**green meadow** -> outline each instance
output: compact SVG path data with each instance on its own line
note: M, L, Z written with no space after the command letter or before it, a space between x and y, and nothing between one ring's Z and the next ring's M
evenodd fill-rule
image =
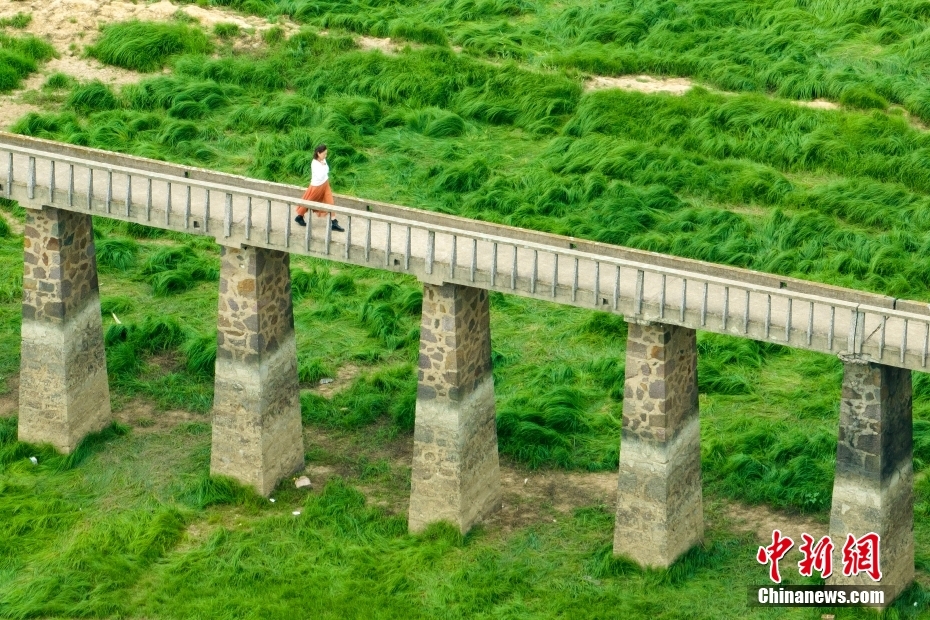
M248 34L228 23L206 30L190 20L107 24L84 52L101 62L141 72L140 82L117 88L53 73L31 98L43 107L14 124L18 133L297 184L306 184L314 145L327 142L335 191L400 204L922 300L930 302L930 136L918 123L930 116L923 45L930 9L919 2L844 7L832 2L523 2L512 0L313 2L302 0L231 0L206 3L303 26L291 33L281 25L263 32L259 49L245 52L235 42ZM778 509L788 530L794 514L826 523L830 509L842 365L834 358L752 341L699 334L703 477L708 526L706 542L667 571L645 571L611 555L613 508L594 504L515 528L480 527L464 538L441 524L420 535L408 535L404 509L372 501L378 495L403 498L409 490L409 463L398 457L412 441L421 286L407 277L295 257L292 272L307 463L341 472L308 494L284 480L270 503L226 480L208 478L219 253L212 241L99 219L95 225L109 381L117 414L149 408L87 441L72 457L16 442L16 417L0 418L0 617L135 617L222 618L361 617L820 618L821 609L748 610L745 585L765 583L754 535L736 531L723 515L730 502ZM519 471L611 472L618 464L626 324L613 316L496 294L491 297L493 355L500 450L505 467ZM930 482L930 379L914 374L916 583L885 617L924 617L930 605ZM0 230L0 396L17 385L23 210L4 201ZM2 21L0 61L0 91L12 90L55 52ZM703 84L682 96L586 89L586 77L638 72L689 77ZM393 37L394 54L360 47L357 36ZM819 97L838 102L836 110L812 109L793 102ZM875 617L869 612L842 609L838 618ZM337 378L335 391L318 389L326 377Z

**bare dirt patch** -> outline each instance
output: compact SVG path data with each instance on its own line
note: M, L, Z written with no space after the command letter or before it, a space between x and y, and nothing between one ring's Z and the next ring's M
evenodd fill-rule
M158 411L156 406L152 403L138 399L129 402L116 412L114 417L118 421L133 427L134 432L147 433L170 432L182 424L193 422L209 422L209 417L180 410Z
M353 364L344 364L337 372L335 377L328 377L321 380L331 379L331 381L325 383L319 382L309 388L316 393L327 398L331 398L336 393L347 387L361 372L361 368Z
M666 93L681 95L690 90L694 85L692 81L686 78L658 78L646 75L638 75L634 76L621 76L617 77L595 76L589 79L585 85L585 90L590 91L613 88L644 93Z
M6 384L9 391L6 394L0 395L0 417L10 417L18 412L19 400L19 378L17 374L6 378Z
M365 36L359 36L356 40L359 47L364 50L377 50L387 54L395 54L399 48L398 44L394 43L391 38L380 38Z
M796 105L815 109L828 110L833 110L840 109L839 105L830 101L822 99L817 99L810 101L791 101Z

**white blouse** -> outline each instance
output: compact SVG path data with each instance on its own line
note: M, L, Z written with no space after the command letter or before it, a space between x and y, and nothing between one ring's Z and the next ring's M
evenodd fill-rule
M319 186L328 181L329 167L325 160L321 162L315 158L311 161L311 186Z

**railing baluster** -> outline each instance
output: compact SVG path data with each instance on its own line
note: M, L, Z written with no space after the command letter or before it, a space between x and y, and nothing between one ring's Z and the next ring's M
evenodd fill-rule
M270 198L266 202L266 219L265 242L266 244L270 244L271 231L272 225L272 213L271 208L272 206ZM312 225L308 222L308 228ZM289 213L288 216L289 219Z
M88 167L88 181L87 204L87 209L92 210L94 184L93 183L93 168Z
M855 354L856 341L856 337L858 314L857 310L853 309L851 312L850 327L847 345L850 352L851 353Z
M927 366L927 349L930 348L930 323L924 323L924 349L920 356L920 365L926 368Z
M313 217L308 218L310 219L305 219L306 225L304 228L304 249L306 252L310 252L312 239L312 229ZM251 202L249 202L249 206L251 209ZM290 217L290 213L288 213L288 218ZM367 259L367 252L366 254L366 261Z
M8 198L12 198L12 188L14 177L14 157L11 151L8 156L7 178L6 189L6 193Z
M153 201L152 180L150 177L147 181L146 213L146 221L151 221L151 212Z
M613 310L616 311L619 309L620 291L620 266L616 264L615 269L615 275L613 291Z
M329 257L331 251L330 246L331 248L332 224L332 216L326 218L325 232L324 243L325 254ZM288 222L291 220L288 216Z
M192 188L189 184L186 188L185 215L184 213L185 221L184 225L185 229L190 229L190 221L192 206L191 202L192 200Z
M536 287L538 271L538 250L533 249L533 260L531 277L530 292L534 294L536 293ZM453 246L454 249L454 243Z
M27 192L28 197L30 200L34 199L36 180L36 158L31 156L28 159L28 169Z
M785 337L786 343L790 341L790 335L792 323L792 298L788 297L787 302L788 302L787 315L785 329Z
M433 271L435 254L435 232L430 229L427 233L427 247L426 270L428 275L432 275Z
M687 280L684 278L682 278L681 296L680 313L680 322L684 323L686 315L687 293Z
M112 179L113 175L112 170L107 170L107 181L106 204L106 212L107 214L111 213L111 210L113 194Z
M661 274L661 284L659 306L659 318L663 320L665 315L666 295L666 274Z
M498 247L495 241L492 246L492 254L491 277L491 287L495 286L496 282L497 263L497 259Z
M352 217L351 215L347 215L347 224L345 230L345 238L344 259L349 260L351 255L350 250L351 245Z
M881 318L880 334L879 351L879 359L882 359L885 346L886 326L887 317L884 314Z
M231 235L233 197L231 193L226 193L225 196L224 230L224 236L228 239Z
M745 302L743 320L743 333L748 334L749 321L750 315L750 291L747 289L745 292Z
M250 195L247 200L247 205L245 227L245 234L246 240L251 240L252 224L253 206L252 202L252 198ZM309 251L309 246L304 249ZM208 197L208 205L209 203L209 195ZM306 228L309 229L309 224Z
M291 235L291 219L289 216L292 206L290 203L286 203L286 208L287 210L285 218L285 235L284 244L285 248L289 248L290 239Z
M595 261L594 281L593 290L593 303L594 307L599 307L600 287L600 261Z
M387 221L386 230L385 258L385 266L390 266L391 244L391 223Z
M366 228L365 243L364 252L366 264L370 260L371 240L371 236L372 222L370 218L366 218Z
M69 172L68 195L68 202L69 206L74 206L74 189L75 185L74 180L74 164L69 164Z
M835 313L836 307L831 305L830 308L830 317L828 337L828 349L832 352L833 348L835 328Z
M477 239L472 239L472 253L470 269L470 278L471 282L475 282L477 265Z
M858 336L857 341L858 342L857 349L857 354L861 355L863 348L865 336L865 316L866 316L864 312L857 312L857 332Z
M50 167L49 190L49 199L50 203L55 203L56 179L56 164L55 160L50 160Z
M512 254L511 282L511 289L514 290L516 289L517 274L517 260L518 250L516 245L514 244Z
M125 211L125 216L129 217L131 212L132 190L132 176L128 173L126 176L126 188Z
M166 226L170 226L170 217L172 206L172 183L168 181L167 186L167 204L165 216L165 222Z
M552 289L551 294L552 298L556 298L557 294L558 280L558 272L559 256L556 252L553 256L553 266L552 285Z
M903 319L903 324L902 339L900 351L900 363L905 363L905 358L907 346L907 337L908 319Z
M579 275L579 260L576 256L574 259L573 281L572 288L572 301L575 302L577 298L578 285Z
M702 298L700 318L702 327L706 325L707 308L708 294L708 283L704 281L702 288Z
M209 232L210 213L211 205L211 192L209 188L205 188L204 218L203 223L204 234ZM251 198L249 198L249 205L246 224L246 239L249 240L249 233L251 213Z
M404 270L409 271L410 258L411 252L411 226L407 225L405 231L405 243L404 266Z
M450 278L455 278L455 273L457 257L457 235L452 234L452 239L451 261L450 268Z
M765 318L764 323L764 328L765 338L768 339L770 338L771 314L771 295L767 294Z
M729 307L729 287L725 285L724 290L723 308L722 317L722 328L725 332L727 328L727 323Z
M810 302L807 312L807 346L811 346L811 341L814 336L814 302Z
M637 275L635 293L635 301L634 316L641 316L643 311L644 291L644 270L638 270Z

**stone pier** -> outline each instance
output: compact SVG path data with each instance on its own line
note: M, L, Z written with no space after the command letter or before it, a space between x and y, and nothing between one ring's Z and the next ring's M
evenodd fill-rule
M28 210L24 236L24 261L19 425L18 434L20 440L34 443L49 443L62 452L71 453L86 435L103 429L112 420L106 369L92 221L89 215L45 207L40 210Z
M690 548L703 541L703 532L696 336L695 330L671 325L630 322L627 346L625 392L623 408L617 508L614 538L614 554L627 556L644 566L667 567Z
M297 371L297 363L290 281L290 255L284 252L251 247L236 248L222 247L219 302L218 334L212 440L211 474L229 476L255 488L262 495L269 495L280 479L303 467L304 457Z
M409 521L411 531L420 531L433 521L446 520L456 524L464 534L479 520L500 507L501 495L497 444L494 387L491 364L490 320L488 291L450 284L439 286L424 284Z
M887 605L914 580L912 428L912 386L910 370L857 361L846 361L844 368L835 477L829 534L835 546L833 576L828 579L828 584L847 585L880 585L892 588L885 600ZM845 578L842 568L842 550L849 533L858 538L873 532L880 537L879 557L882 579L878 584L866 573Z

